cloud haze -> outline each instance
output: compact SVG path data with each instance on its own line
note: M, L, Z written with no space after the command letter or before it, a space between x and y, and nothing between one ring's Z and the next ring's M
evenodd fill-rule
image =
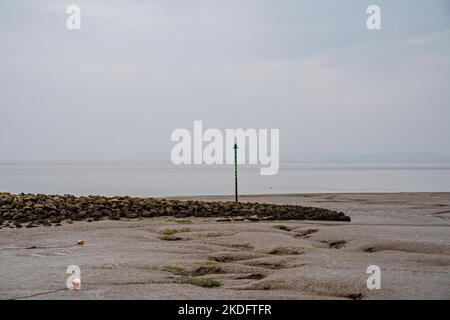
M0 161L23 160L102 160L169 159L171 146L170 135L175 128L192 128L193 120L202 120L206 127L224 128L280 128L280 156L305 153L385 153L406 152L450 155L450 6L447 1L376 1L382 11L382 31L367 31L365 9L373 1L270 1L261 0L199 1L109 1L105 0L89 1L22 1L0 0ZM82 30L67 31L65 8L70 4L80 5L82 15Z

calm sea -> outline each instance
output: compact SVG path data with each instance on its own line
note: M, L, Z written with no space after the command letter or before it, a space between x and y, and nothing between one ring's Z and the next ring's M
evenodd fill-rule
M170 163L151 162L43 162L41 163L0 163L0 192L22 193L69 194L82 195L94 194L105 195L163 196L176 195L210 195L233 194L234 190L233 166L176 166ZM339 192L450 192L450 164L348 163L334 164L291 163L281 164L279 174L272 176L260 176L258 167L239 166L239 193L244 194Z

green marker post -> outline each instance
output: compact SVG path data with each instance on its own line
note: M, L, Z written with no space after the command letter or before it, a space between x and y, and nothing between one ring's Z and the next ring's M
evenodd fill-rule
M235 201L237 204L238 200L238 188L237 171L237 151L238 147L236 143L234 145L234 160L235 184Z

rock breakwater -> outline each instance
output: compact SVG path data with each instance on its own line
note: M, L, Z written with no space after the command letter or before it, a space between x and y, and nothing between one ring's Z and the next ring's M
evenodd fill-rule
M320 208L291 205L282 205L254 203L215 202L197 201L184 201L171 199L153 198L143 198L124 196L109 197L99 196L50 195L36 194L20 194L0 193L0 227L12 226L19 227L32 227L40 225L58 225L63 221L69 222L81 220L94 221L105 219L115 220L164 216L170 216L178 218L193 217L221 217L244 218L252 221L265 220L286 220L290 219L305 220L321 220L350 221L350 217L341 212Z

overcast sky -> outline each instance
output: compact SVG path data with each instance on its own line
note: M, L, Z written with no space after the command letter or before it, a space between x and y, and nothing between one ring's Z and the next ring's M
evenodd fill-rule
M170 135L175 128L192 128L194 120L202 120L205 127L226 128L280 128L280 158L306 153L334 153L353 154L409 152L450 156L450 1L370 1L204 0L113 1L109 0L36 1L0 0L0 161L27 160L100 160L169 159L172 146ZM382 31L369 31L366 27L366 7L376 3L381 7ZM81 31L66 30L66 6L77 3L81 9Z

